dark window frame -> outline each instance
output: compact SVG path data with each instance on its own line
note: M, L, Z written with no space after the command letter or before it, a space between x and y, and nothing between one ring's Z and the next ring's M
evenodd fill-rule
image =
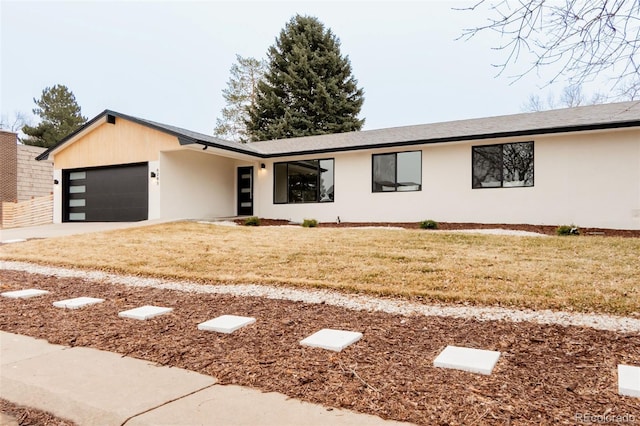
M372 193L386 193L409 192L417 192L422 191L422 158L423 150L411 150L409 151L402 151L376 154L372 154L371 165L371 189ZM398 154L402 154L404 153L420 153L420 165L419 169L420 182L418 182L418 189L402 191L397 190L399 186L398 181ZM375 157L380 156L385 156L388 155L394 155L395 161L395 171L394 182L393 182L395 189L386 191L382 190L376 190L375 183L375 178L374 174L375 170Z
M277 162L273 163L273 204L277 204L281 205L286 204L299 204L322 203L333 203L335 200L335 160L334 156L329 158L323 158ZM290 197L289 164L303 162L305 161L313 161L317 162L317 166L316 196L314 201L305 201L291 202ZM333 198L328 200L321 200L320 195L321 187L320 182L322 175L322 170L320 165L322 161L327 161L331 160L333 165L332 170L332 174ZM282 202L277 201L276 196L276 185L277 181L276 172L278 165L285 165L286 181L286 201Z
M472 189L485 189L508 188L530 188L535 186L535 145L533 140L528 141L508 142L498 144L480 145L472 146L471 165L471 178L472 180L471 185ZM520 144L531 145L531 184L527 185L509 185L505 186L504 173L504 166L505 146L510 145L517 145ZM476 166L475 156L478 149L485 148L492 148L495 147L500 147L501 151L500 164L499 168L500 180L500 186L484 186L475 183L475 164Z

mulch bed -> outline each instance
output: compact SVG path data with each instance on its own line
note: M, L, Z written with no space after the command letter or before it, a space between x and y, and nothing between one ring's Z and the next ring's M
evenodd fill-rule
M18 405L4 399L0 399L0 412L4 413L10 416L21 426L74 426L75 423L67 420L58 418L50 413L35 409Z
M438 222L438 230L460 230L483 229L496 229L513 230L533 232L549 235L556 235L557 226L517 224L494 224L472 223L456 223ZM339 223L333 222L322 222L317 226L327 228L372 227L399 227L407 229L420 229L420 222L415 222L389 223L367 222L369 223L357 222L343 222ZM580 227L580 236L611 236L633 238L640 238L640 230L626 230L595 228L584 228ZM260 226L279 226L291 224L288 220L260 219ZM244 225L244 219L236 219L235 222L239 225Z
M46 339L55 344L92 347L214 376L223 384L234 384L283 393L293 398L424 425L517 424L576 424L580 416L602 414L626 416L634 422L640 422L639 399L617 395L617 364L640 365L640 336L586 328L497 321L480 321L439 317L403 316L380 313L353 311L328 305L223 295L206 295L146 288L136 288L72 278L67 279L3 270L0 274L0 291L6 291L33 287L52 291L49 295L23 300L0 298L0 330ZM492 375L487 376L432 367L433 360L447 344L501 351L502 355ZM364 332L363 339L339 353L300 346L298 341L322 328L336 328ZM230 335L199 331L196 324L223 314L232 314L257 317L257 322ZM174 307L173 313L146 321L118 319L117 312L147 304ZM104 303L78 310L66 310L53 307L51 302L79 296L105 297Z

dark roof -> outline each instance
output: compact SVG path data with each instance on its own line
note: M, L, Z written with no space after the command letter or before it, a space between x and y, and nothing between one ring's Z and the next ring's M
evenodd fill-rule
M497 138L503 137L522 136L631 127L640 127L640 101L585 106L546 111L400 127L354 132L303 137L242 144L191 131L177 127L106 110L56 145L37 157L38 160L47 159L50 152L68 141L94 123L107 115L119 117L177 136L181 145L199 144L262 158L318 153L359 150L364 149Z
M219 148L252 155L259 154L259 151L250 144L244 144L226 140L177 127L139 118L129 117L119 114L124 117L136 122L147 125L161 131L165 131L178 137L181 145L196 143Z
M297 154L330 152L409 145L486 139L499 137L522 136L579 131L640 126L640 101L586 106L538 112L436 123L374 130L304 137L270 141L256 142L251 144L267 157Z
M172 135L177 137L181 145L194 144L200 144L226 150L255 156L260 153L254 147L249 144L242 144L218 138L178 127L160 123L136 117L131 116L110 110L105 110L74 132L63 139L56 145L48 149L36 158L38 160L46 160L51 152L68 142L87 128L99 121L107 116L112 116L128 120Z

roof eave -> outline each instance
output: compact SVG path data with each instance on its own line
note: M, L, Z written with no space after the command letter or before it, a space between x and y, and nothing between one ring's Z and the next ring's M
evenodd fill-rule
M227 151L229 151L259 158L266 158L265 154L260 153L253 151L241 148L241 146L237 147L231 147L226 145L218 144L211 142L189 137L182 135L176 135L178 138L179 144L183 146L185 145L196 144L202 145L205 147L210 147Z
M256 157L263 158L262 154L257 153L254 151L243 149L239 147L237 148L189 137L180 133L141 119L131 116L113 111L107 109L92 119L84 125L52 147L48 149L35 158L39 161L48 160L50 154L54 154L62 147L89 128L107 122L107 116L111 116L130 121L143 126L177 137L180 145L186 145L195 143L213 147L220 149L239 153Z
M640 127L640 120L635 120L631 121L616 122L571 126L565 126L545 128L531 129L519 131L497 132L455 136L447 137L410 140L398 142L391 142L350 146L314 149L273 153L266 154L261 158L275 158L299 155L322 154L326 153L354 151L420 145L477 140L493 139L550 134L564 133L613 129L619 128Z

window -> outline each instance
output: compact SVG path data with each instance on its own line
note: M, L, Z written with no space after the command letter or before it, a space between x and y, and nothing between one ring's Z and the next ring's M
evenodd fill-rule
M84 171L80 172L73 172L69 173L69 180L79 180L86 179L86 172Z
M372 158L373 163L372 192L378 192L413 191L421 191L421 167L422 151L412 151L406 152L383 154L374 154Z
M274 204L321 202L334 202L334 159L323 159L321 160L307 160L277 163L274 164Z
M534 185L534 151L533 142L513 143L472 147L472 188L513 187L529 187Z

